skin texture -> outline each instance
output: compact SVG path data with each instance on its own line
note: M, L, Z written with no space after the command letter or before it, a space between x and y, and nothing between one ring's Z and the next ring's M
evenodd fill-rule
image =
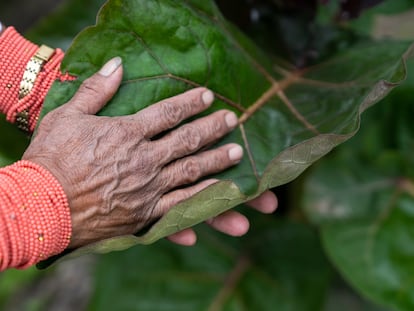
M125 234L132 234L155 221L175 205L215 182L211 180L197 182L200 178L225 169L238 163L243 155L242 148L234 143L204 151L204 147L221 138L237 126L237 117L233 112L225 110L218 111L181 126L182 121L201 112L210 106L214 99L212 92L204 88L193 89L181 95L161 101L133 115L118 117L99 117L94 115L114 96L122 80L121 58L115 58L109 62L97 73L84 82L73 98L67 103L44 117L32 142L22 158L37 163L48 169L60 182L68 198L71 211L73 232L70 247L75 248L102 239ZM214 228L228 234L238 236L248 231L249 221L242 215L233 211L229 211L207 222ZM269 213L276 209L277 201L273 193L269 192L249 203L256 209ZM168 237L171 241L184 245L193 245L197 238L191 228Z

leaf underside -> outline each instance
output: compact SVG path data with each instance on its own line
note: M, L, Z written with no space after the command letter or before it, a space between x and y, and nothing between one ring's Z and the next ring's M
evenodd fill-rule
M192 226L253 198L266 190L292 181L313 163L355 134L359 127L361 113L386 95L405 78L405 58L410 54L410 44L397 42L375 42L344 51L323 64L301 70L276 63L224 19L212 0L180 1L165 0L153 1L137 0L131 1L108 0L99 13L96 25L85 29L76 37L63 62L63 69L79 78L73 82L56 82L47 96L42 115L68 101L82 82L112 57L121 56L124 64L124 77L120 90L100 114L110 116L132 114L154 103L198 86L206 86L216 94L216 101L207 113L224 108L232 110L239 116L240 126L217 144L221 145L230 142L240 143L244 148L246 156L239 165L215 176L222 181L174 207L143 235L118 237L98 242L72 252L69 256L76 256L91 252L103 253L115 250L122 250L137 244L148 244L173 233Z

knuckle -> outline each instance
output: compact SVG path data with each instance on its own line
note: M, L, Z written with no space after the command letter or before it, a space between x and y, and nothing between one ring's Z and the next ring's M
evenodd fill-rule
M225 122L220 119L214 119L209 128L210 132L212 137L217 138L219 138L226 134L228 130L224 123Z
M201 92L202 89L192 89L182 94L177 96L177 100L183 102L183 105L187 106L190 111L199 111L201 107L205 107L204 106L202 99Z
M180 130L179 138L180 142L184 145L187 151L192 152L197 150L201 147L202 139L200 132L192 125L188 124L189 125L184 125Z
M202 170L200 164L196 159L192 158L186 158L188 159L184 160L181 166L181 172L185 182L190 183L195 181L199 178L200 178L202 174Z
M180 122L183 118L184 112L184 108L183 106L174 104L170 102L165 102L161 103L161 111L162 119L166 121L169 126L171 127Z
M61 106L51 111L44 116L40 121L39 125L39 129L45 130L46 128L49 131L54 127L62 124L62 119L63 121L65 117L64 106Z
M91 100L92 101L97 99L98 98L107 97L107 92L105 87L103 87L93 79L89 78L83 82L77 93L78 98L83 98L87 100Z
M189 98L188 106L189 104L191 108L192 107L196 108L197 111L201 109L200 108L204 107L204 105L200 95L198 94L200 93L195 93L194 95Z
M82 84L79 90L81 92L83 92L95 94L100 94L103 90L99 88L95 81L91 79L86 79Z

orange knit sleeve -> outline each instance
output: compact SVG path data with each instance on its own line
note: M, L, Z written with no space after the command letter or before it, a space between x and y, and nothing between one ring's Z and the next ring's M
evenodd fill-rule
M0 271L10 268L26 268L52 256L61 253L69 244L71 233L71 220L68 202L62 187L52 174L42 167L29 161L19 161L12 165L0 169Z

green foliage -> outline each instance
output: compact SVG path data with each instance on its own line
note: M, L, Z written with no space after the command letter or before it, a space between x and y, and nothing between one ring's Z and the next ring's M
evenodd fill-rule
M126 310L155 311L168 310L172 311L215 310L275 310L292 311L297 310L308 311L321 310L331 275L331 270L321 250L317 236L309 227L300 224L282 222L260 217L254 221L253 225L260 229L242 239L236 240L202 229L200 242L195 247L185 248L163 241L155 245L137 247L122 253L113 253L103 257L97 271L96 290L91 306L91 310L114 310L113 300L117 301L116 310Z
M17 270L10 270L2 273L0 277L0 307L7 301L7 298L20 289L26 284L32 282L40 274L39 271L34 268L31 268L23 273Z
M63 3L59 10L42 20L32 29L28 31L25 35L30 40L66 50L72 42L74 37L84 28L94 23L98 9L105 3L105 0L71 0Z
M305 209L311 220L321 228L322 240L327 253L335 265L352 284L368 297L399 310L412 310L414 306L414 297L411 290L412 286L413 262L414 250L412 246L414 241L414 186L413 182L414 172L413 150L414 142L414 126L412 120L414 93L411 79L402 88L397 90L378 107L366 115L359 135L339 149L332 157L320 163L312 172L306 182L305 201ZM414 69L414 62L410 67Z
M6 121L4 116L2 114L0 117L0 128L8 135L0 135L0 146L3 148L0 148L0 166L5 166L11 164L20 158L30 141L28 137L24 137L26 136L14 126Z
M180 1L164 0L155 2L141 1L122 2L109 0L99 13L96 26L89 27L78 35L68 51L63 64L63 69L79 77L75 82L61 82L54 85L46 100L43 114L66 102L74 94L81 82L94 73L111 57L122 56L125 70L123 84L116 96L99 114L110 116L132 114L158 101L197 86L206 86L215 92L217 100L210 111L225 108L234 110L239 116L240 126L223 140L220 144L231 141L244 145L246 156L239 165L217 176L221 181L173 208L143 236L126 236L98 242L72 253L73 256L90 252L105 252L124 249L139 243L148 244L168 235L192 226L253 198L266 190L292 181L314 162L356 133L359 126L360 114L367 108L382 98L405 78L405 69L402 57L411 44L390 41L364 43L337 54L328 62L303 70L297 70L275 62L225 20L213 1Z

